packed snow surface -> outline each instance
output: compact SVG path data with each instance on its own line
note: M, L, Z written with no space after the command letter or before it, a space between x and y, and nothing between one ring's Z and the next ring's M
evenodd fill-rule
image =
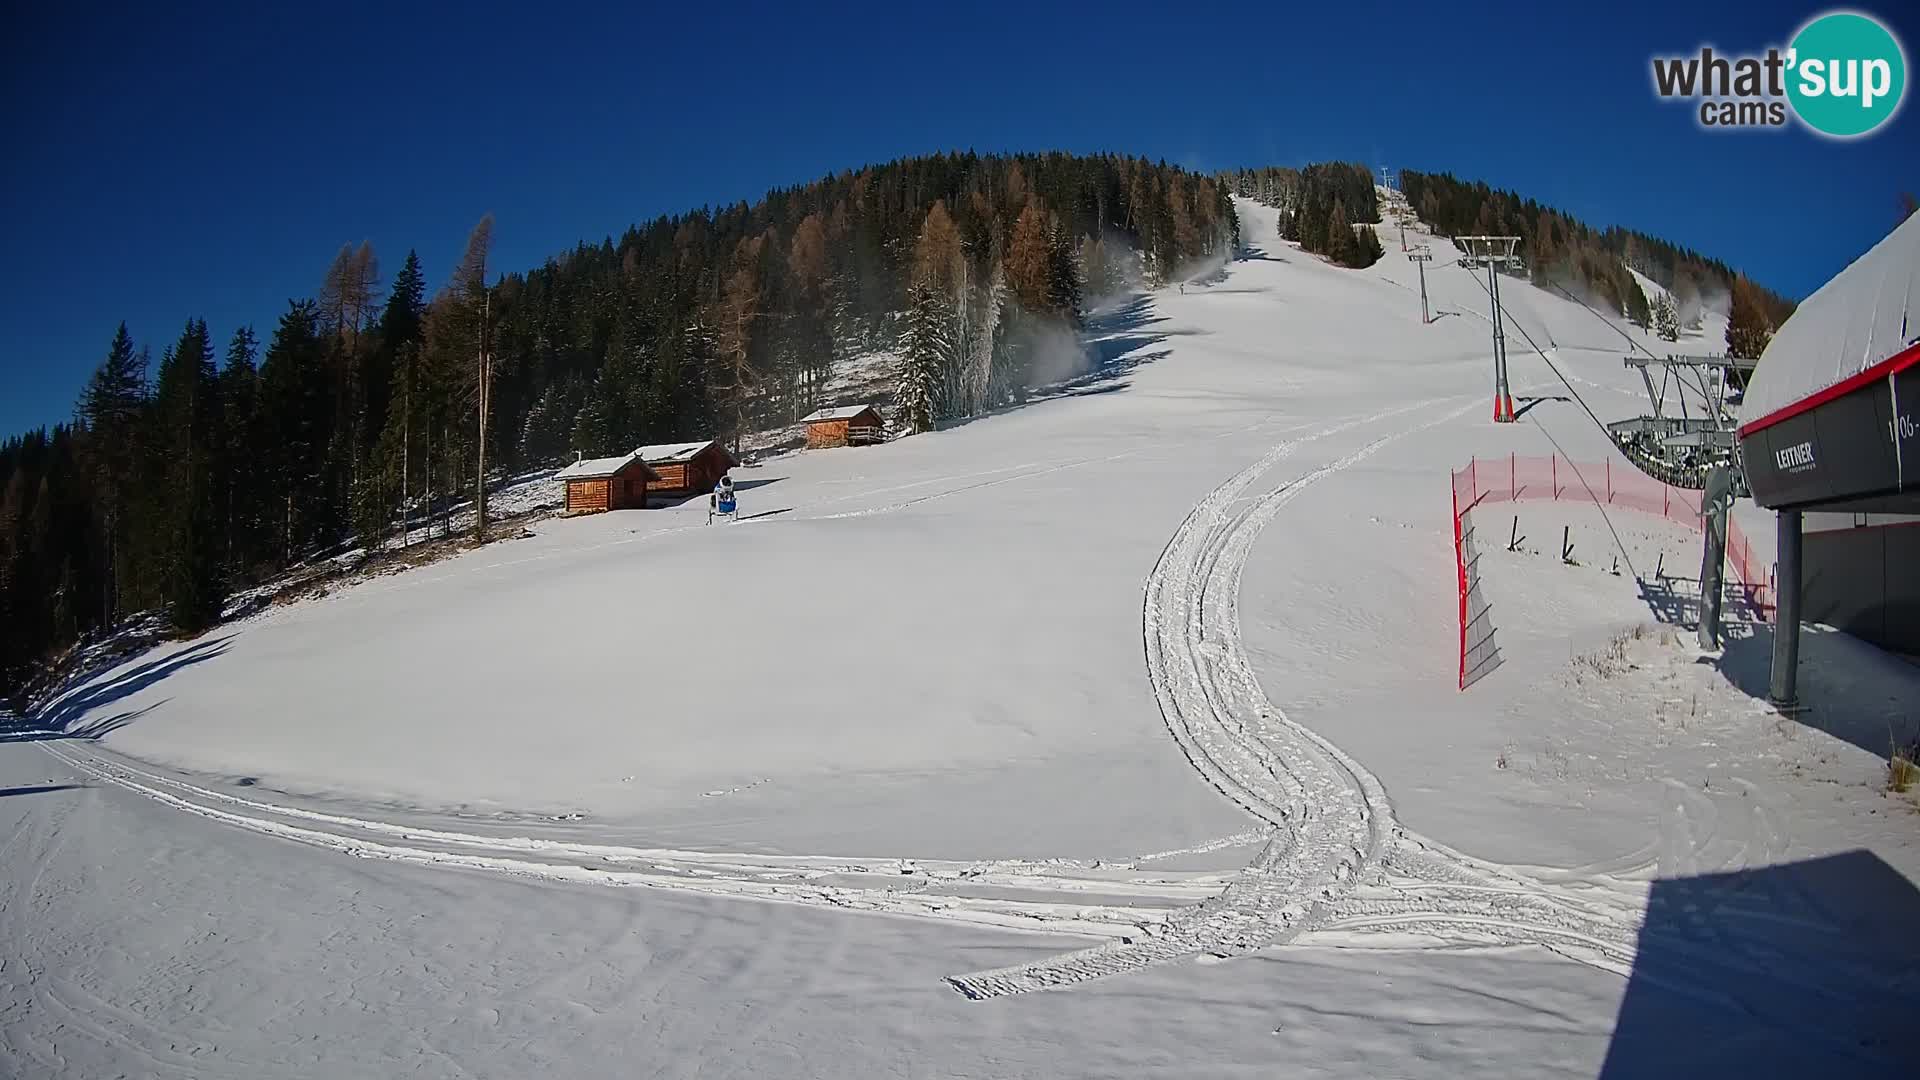
M1739 611L1725 649L1701 653L1686 626L1699 542L1685 526L1576 500L1484 508L1480 565L1505 663L1466 694L1455 689L1458 635L1448 472L1474 456L1545 455L1625 466L1573 395L1610 421L1645 408L1626 351L1665 344L1521 282L1504 283L1520 424L1493 426L1485 291L1435 237L1426 281L1438 319L1421 324L1415 270L1395 249L1370 271L1335 269L1277 240L1271 210L1240 202L1246 257L1182 289L1116 301L1090 320L1091 370L1021 408L879 446L788 454L736 472L741 520L708 526L703 504L536 522L532 535L280 609L94 673L42 707L35 721L96 737L0 743L0 917L15 948L0 1004L0 1071L18 1074L599 1076L634 1066L669 1076L1561 1075L1901 1075L1916 992L1914 804L1883 790L1887 738L1911 723L1920 670L1831 633L1810 635L1805 680L1815 712L1785 719L1758 707L1769 634ZM1766 518L1741 511L1750 537L1769 540ZM1700 350L1725 330L1709 313Z

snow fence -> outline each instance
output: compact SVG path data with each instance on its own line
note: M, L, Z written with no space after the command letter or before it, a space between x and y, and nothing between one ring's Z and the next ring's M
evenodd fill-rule
M1699 530L1703 525L1700 510L1701 492L1671 486L1624 463L1574 463L1555 455L1537 458L1511 455L1507 458L1473 458L1466 467L1451 473L1458 596L1459 650L1459 687L1464 690L1499 664L1489 605L1480 592L1471 513L1475 508L1488 503L1531 501L1590 501L1605 508L1618 507L1658 516ZM1773 606L1772 568L1760 560L1736 521L1729 515L1727 543L1730 585L1742 593L1750 609L1763 619L1769 619Z

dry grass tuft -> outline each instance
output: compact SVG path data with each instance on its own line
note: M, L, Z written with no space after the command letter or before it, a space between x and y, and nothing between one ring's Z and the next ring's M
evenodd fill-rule
M1890 755L1887 770L1886 790L1895 793L1906 793L1920 778L1920 740L1911 740L1903 745L1890 735Z

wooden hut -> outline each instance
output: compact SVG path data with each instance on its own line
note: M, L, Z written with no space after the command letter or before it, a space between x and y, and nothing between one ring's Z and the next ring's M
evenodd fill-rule
M636 452L657 477L649 489L651 494L666 496L696 495L712 490L722 476L738 463L724 445L717 440L642 446Z
M819 410L803 419L807 433L807 447L812 448L833 447L885 442L884 421L874 405L864 404Z
M636 451L622 456L577 461L556 473L556 479L564 483L566 492L565 511L570 514L591 513L612 510L646 507L649 482L659 478Z

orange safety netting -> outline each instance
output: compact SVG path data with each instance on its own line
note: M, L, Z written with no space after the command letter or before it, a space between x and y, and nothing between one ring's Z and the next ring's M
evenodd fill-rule
M1649 476L1624 462L1573 463L1554 455L1542 457L1510 455L1506 458L1475 458L1452 475L1456 561L1459 590L1462 689L1466 685L1468 641L1468 565L1461 546L1461 518L1475 508L1488 503L1528 501L1589 501L1608 508L1620 507L1658 516L1699 530L1703 525L1700 510L1701 492L1673 487ZM1770 570L1758 557L1736 522L1728 517L1727 555L1733 584L1744 591L1753 610L1768 619L1773 606Z

